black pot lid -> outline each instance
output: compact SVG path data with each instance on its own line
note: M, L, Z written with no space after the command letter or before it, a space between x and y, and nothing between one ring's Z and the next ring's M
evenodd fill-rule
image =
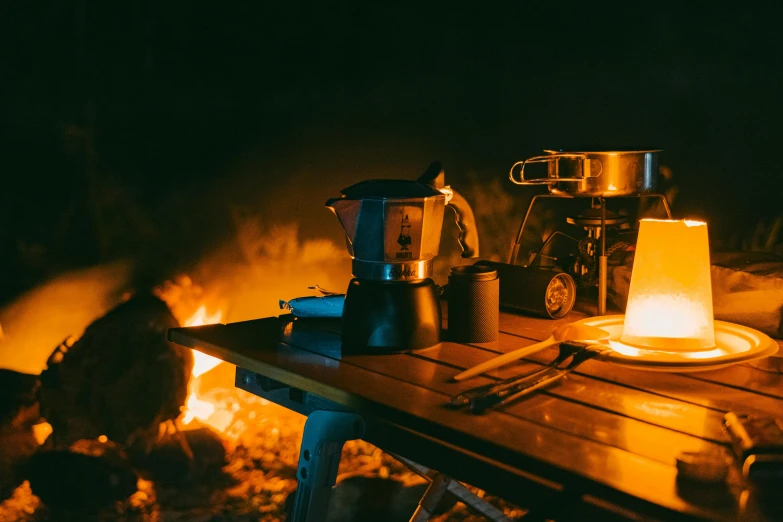
M444 196L444 194L433 186L414 180L402 180L385 179L381 180L369 180L363 181L341 190L341 194L348 199L390 199L423 198L435 196Z

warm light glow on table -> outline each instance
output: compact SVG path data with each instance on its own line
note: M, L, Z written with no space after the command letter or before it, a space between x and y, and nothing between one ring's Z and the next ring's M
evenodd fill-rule
M621 339L623 343L644 347L672 351L690 351L709 350L715 346L707 223L695 221L659 220L642 219L640 224L623 332Z

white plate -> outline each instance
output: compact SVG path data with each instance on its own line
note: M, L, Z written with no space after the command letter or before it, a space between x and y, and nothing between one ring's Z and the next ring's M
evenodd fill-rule
M778 344L762 332L737 324L714 320L716 348L707 351L695 352L670 352L639 349L620 342L624 321L624 315L612 315L586 318L576 322L601 328L610 333L609 338L599 343L609 345L613 350L598 357L600 360L632 368L654 371L686 372L711 370L742 362L747 362L774 354L779 348Z

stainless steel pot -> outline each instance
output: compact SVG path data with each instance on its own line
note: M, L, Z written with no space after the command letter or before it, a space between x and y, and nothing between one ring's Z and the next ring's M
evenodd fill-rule
M514 164L509 173L511 181L519 185L534 185L547 184L552 194L576 197L603 197L634 196L655 193L658 173L658 155L661 150L641 150L581 151L545 150L546 155L532 157ZM525 166L531 163L548 163L548 174L546 178L525 178ZM514 175L518 167L518 175Z

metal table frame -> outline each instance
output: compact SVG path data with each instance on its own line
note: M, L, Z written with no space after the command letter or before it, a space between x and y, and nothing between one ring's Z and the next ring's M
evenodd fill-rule
M324 399L314 394L302 391L246 369L237 367L235 386L307 417L301 443L297 473L298 484L291 522L319 522L326 519L332 490L335 485L343 447L346 441L365 438L366 425L363 417L334 402ZM410 520L412 522L424 522L430 518L443 498L449 494L492 521L497 522L509 522L504 513L475 494L459 482L446 475L398 455L391 455L428 481L429 485Z

